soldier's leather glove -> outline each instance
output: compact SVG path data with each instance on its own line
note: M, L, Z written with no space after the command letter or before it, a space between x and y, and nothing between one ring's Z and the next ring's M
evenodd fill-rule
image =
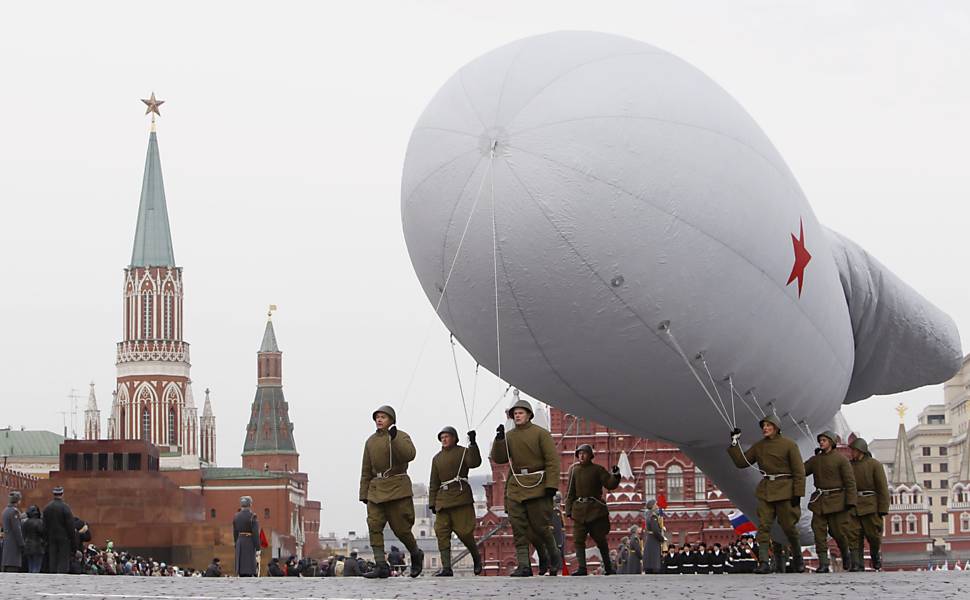
M360 499L360 503L361 502L366 505L368 504L368 500L366 499Z
M791 498L791 505L792 507L796 507L800 506L800 502L801 498L796 496Z
M736 427L731 432L731 446L737 446L739 438L741 434L741 430Z
M819 455L822 454L823 450L819 447L817 447L816 449L815 447L814 453L815 455Z
M504 424L500 424L496 429L496 440L503 440L505 437L505 428Z
M611 470L611 472L615 475L619 475L620 473L620 468L616 465L614 465Z
M878 513L879 517L882 518L886 517L888 513Z
M388 430L389 435L392 440L396 438L397 433L397 429L396 425L391 425Z
M555 488L546 488L545 491L546 496L550 498L554 498L558 490Z
M470 445L475 445L476 443L476 435L477 435L476 431L472 430L470 430L467 435L468 435Z
M429 506L429 509L431 513L436 515L436 508L433 506Z

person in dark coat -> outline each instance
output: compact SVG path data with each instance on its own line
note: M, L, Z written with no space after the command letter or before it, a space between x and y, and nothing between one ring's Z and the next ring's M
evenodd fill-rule
M648 511L645 518L646 525L645 538L645 544L643 558L644 573L651 574L657 574L665 571L664 567L661 560L661 553L662 545L665 539L662 527L660 523L659 515L655 508L655 500L651 499L647 502L647 507Z
M696 574L710 574L710 568L706 544L702 542L695 547L693 552L694 572Z
M4 536L2 554L2 572L21 572L24 558L25 546L25 541L22 529L22 522L21 513L18 506L22 496L19 491L11 491L9 495L8 505L2 513L2 525Z
M406 566L403 552L396 546L392 545L389 553L387 559L391 569L397 571L399 574L403 572Z
M43 559L45 552L45 547L44 534L45 536L44 524L40 510L36 505L31 505L27 511L27 518L23 525L22 529L25 540L25 553L29 573L39 573L43 564Z
M729 560L726 554L723 552L719 543L715 543L708 555L708 561L711 573L719 575L725 573L725 567L729 564Z
M279 562L279 558L273 557L269 563L267 572L269 577L284 577L285 574Z
M52 489L53 499L43 510L43 517L47 548L48 564L48 573L66 574L70 573L71 560L74 552L78 545L77 538L77 533L74 527L74 516L68 504L63 501L64 489L59 486Z
M240 510L233 519L233 534L235 545L235 570L237 575L241 577L254 577L258 575L258 565L256 557L259 541L259 526L257 516L251 511L252 503L252 498L244 495L240 500Z
M680 574L680 561L679 556L674 546L672 544L668 546L668 551L663 557L663 572L666 574Z
M203 577L223 577L220 561L220 559L216 557L212 561L203 574Z
M362 575L358 559L358 555L357 551L352 551L349 558L344 561L343 577L357 577Z
M692 549L688 544L684 544L681 549L679 556L680 564L680 573L690 575L695 573Z
M640 531L638 525L633 525L630 529L630 534L628 537L628 551L626 564L623 572L627 574L642 574L642 568L643 547L640 535Z

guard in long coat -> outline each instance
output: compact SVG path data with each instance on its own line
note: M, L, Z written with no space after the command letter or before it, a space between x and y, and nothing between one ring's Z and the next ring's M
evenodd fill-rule
M469 469L480 467L482 461L475 430L468 432L469 444L467 448L458 444L458 434L454 427L443 427L437 436L443 447L432 460L429 490L429 507L436 516L434 528L441 557L441 568L434 576L453 576L451 553L451 537L453 532L465 546L472 558L474 573L478 576L482 571L482 562L474 535L476 520L472 490L468 480Z
M259 534L260 530L257 517L252 511L252 498L244 495L240 500L240 511L233 517L233 535L235 546L235 560L234 564L236 573L239 577L254 577L258 575L259 566L256 557L256 553L259 547Z
M644 573L651 574L658 574L664 571L661 559L662 544L665 540L665 536L660 523L659 515L655 508L656 503L654 499L650 499L647 503L647 513L645 519L646 524L645 537L645 544L643 558Z
M610 562L607 536L610 530L609 512L606 504L602 497L602 489L612 490L617 488L620 481L619 468L614 466L612 472L608 472L603 466L593 463L593 448L586 443L577 448L575 454L579 461L572 469L570 473L565 506L566 516L573 518L573 537L578 567L571 575L580 576L587 575L586 552L586 535L592 537L598 548L604 564L604 573L610 575L615 573L614 567ZM620 562L621 569L626 566L624 562ZM618 561L624 560L618 554Z
M385 555L383 530L388 524L393 532L409 551L411 560L410 577L417 577L422 572L424 553L419 548L411 530L415 520L412 483L407 473L408 465L416 456L416 450L408 434L398 429L396 425L396 413L392 407L384 405L373 411L372 418L377 428L365 443L362 461L359 494L359 500L367 505L367 520L370 542L374 555L375 569L365 574L364 578L387 578L391 573Z
M2 554L2 572L21 572L24 558L25 540L22 531L22 524L21 513L18 507L22 494L18 491L10 491L8 505L2 513L2 524L4 535Z
M863 555L865 541L869 541L872 568L877 571L881 569L880 549L884 523L883 519L889 511L889 491L885 471L881 463L872 456L864 439L857 438L849 445L852 456L851 464L857 487L857 503L850 511L849 542L853 556L853 568L858 571L864 570Z
M808 505L813 514L812 526L819 563L816 573L825 573L830 572L827 536L830 531L838 546L845 570L850 570L853 566L848 544L849 511L857 502L856 483L852 468L847 458L836 450L837 435L830 431L824 431L816 437L820 446L815 455L805 462L806 475L813 474L815 488Z
M53 500L44 507L43 516L48 554L48 572L53 573L66 574L70 573L70 560L73 553L78 546L77 533L74 527L74 516L68 504L63 501L64 489L59 486L52 490Z
M759 423L763 437L744 453L739 447L740 428L731 431L731 445L728 452L737 468L747 468L756 464L763 478L756 488L758 522L757 539L763 554L758 557L759 564L755 572L759 574L768 574L772 572L766 549L771 547L770 533L773 522L777 521L792 547L792 569L797 572L804 572L800 551L801 547L797 527L801 511L800 501L805 492L805 470L802 458L796 442L782 436L779 420L773 415L766 415Z
M532 575L528 535L530 526L534 528L540 545L544 547L549 558L549 575L558 575L563 563L552 532L552 501L558 489L560 474L560 461L558 451L549 431L532 423L534 412L526 400L519 400L507 411L507 415L515 424L515 428L506 433L504 425L499 425L491 451L491 458L496 464L510 464L509 478L506 483L506 508L512 528L518 567L510 576L523 577Z
M627 561L623 572L627 574L634 574L638 575L642 573L643 544L640 535L640 531L638 525L632 525L628 539L628 552Z

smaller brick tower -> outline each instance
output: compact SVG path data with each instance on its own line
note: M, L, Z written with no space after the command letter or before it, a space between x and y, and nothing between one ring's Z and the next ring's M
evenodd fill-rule
M272 320L272 313L276 306L271 304L261 346L257 354L257 388L247 432L242 458L243 467L252 469L291 472L299 471L299 455L296 450L293 435L293 425L288 415L288 407L282 391L282 354L278 346Z
M216 426L215 417L213 413L210 398L210 390L206 387L203 414L200 420L200 459L210 466L216 466Z
M95 440L100 439L100 412L97 406L97 402L95 392L95 385L92 381L90 388L88 402L86 409L84 412L85 426L84 439L91 440Z

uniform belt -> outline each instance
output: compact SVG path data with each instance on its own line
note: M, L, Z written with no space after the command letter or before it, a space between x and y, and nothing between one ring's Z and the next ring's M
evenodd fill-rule
M468 478L459 476L442 483L439 487L440 490L448 490L450 484L455 483L459 483L463 482L467 484L468 482Z
M793 476L790 474L768 474L763 474L763 478L770 481L774 481L778 479L789 478Z
M877 495L878 494L874 491L868 490L861 490L863 491L858 491L857 494L860 497L868 497Z
M597 497L588 496L586 497L579 497L574 501L583 503L588 502L602 502L601 498Z
M376 479L387 479L395 477L403 476L405 474L403 473L388 474L381 472L377 472L379 473L375 473L373 477Z
M252 533L250 532L239 532L239 534L237 535L244 536L252 536Z
M834 493L838 493L842 492L844 488L840 488L822 489L817 488L813 493L809 501L809 504L813 503L823 496Z

